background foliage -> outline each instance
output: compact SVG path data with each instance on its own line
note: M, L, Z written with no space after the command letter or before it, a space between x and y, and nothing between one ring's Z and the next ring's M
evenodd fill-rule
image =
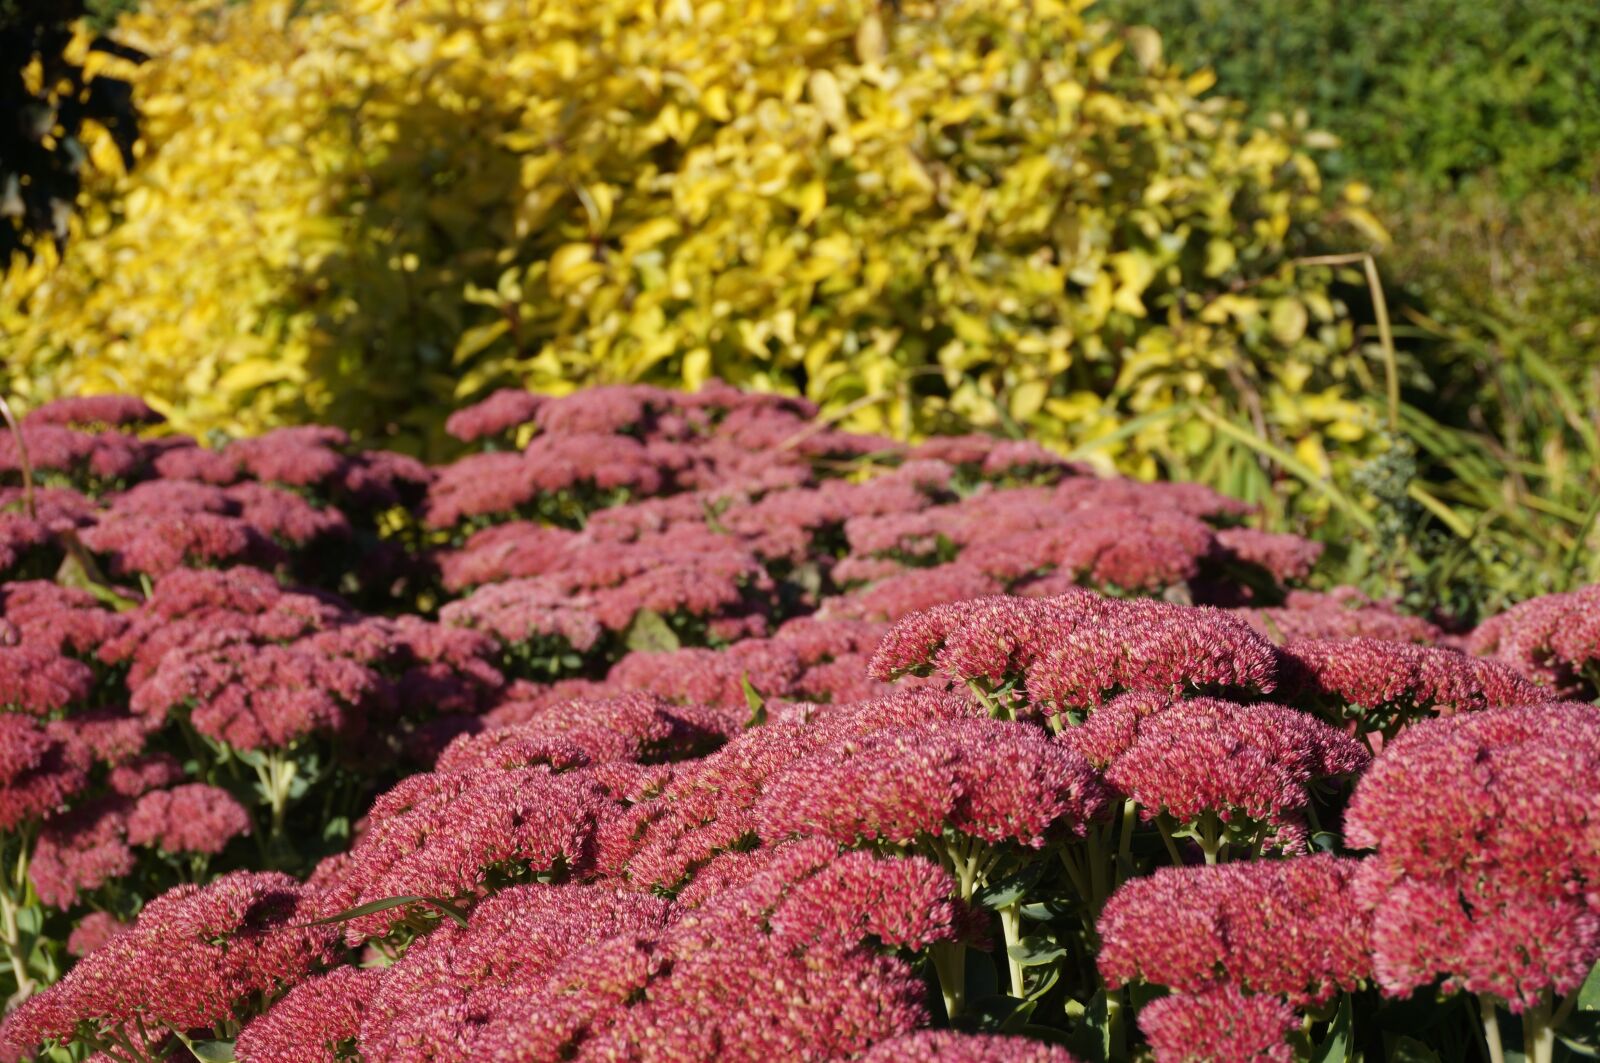
M1594 576L1591 503L1600 487L1600 450L1595 447L1596 370L1600 331L1600 68L1589 59L1600 46L1600 7L1577 0L1525 0L1492 6L1427 0L1407 4L1204 0L1104 0L1098 11L1159 29L1175 62L1216 71L1221 91L1247 99L1258 117L1301 111L1342 140L1339 148L1318 158L1327 174L1372 183L1375 210L1396 238L1382 256L1385 279L1397 304L1399 342L1418 370L1407 379L1408 435L1420 451L1419 475L1455 507L1461 528L1449 534L1445 551L1469 562L1481 583L1515 596L1568 586L1575 573Z
M71 208L78 195L89 155L82 141L85 123L91 123L116 146L124 163L130 163L138 128L129 84L124 80L96 75L107 52L135 62L140 54L102 37L79 36L78 21L86 12L82 0L0 0L0 139L0 267L14 256L28 254L37 240L62 240L67 234Z
M534 5L514 20L496 3L224 0L105 1L92 14L161 59L104 71L133 81L146 118L140 165L123 175L108 140L89 142L100 164L67 256L14 269L0 286L0 350L7 388L30 403L85 389L146 394L183 428L237 433L316 417L418 453L449 452L439 426L450 407L508 383L561 392L584 383L635 380L692 386L709 377L809 395L854 428L908 435L972 426L1040 439L1107 468L1210 482L1331 541L1343 576L1423 602L1490 607L1593 575L1591 501L1600 494L1593 363L1600 311L1594 142L1596 75L1583 61L1600 15L1565 0L1531 0L1495 14L1438 2L1418 7L1171 0L1023 5L996 0L879 5L786 0L735 9L701 2ZM1361 262L1307 263L1377 247L1397 342L1385 344Z
M1314 465L1327 465L1323 439L1359 445L1370 427L1356 396L1374 383L1325 268L1297 268L1289 260L1329 223L1318 175L1293 128L1248 131L1236 104L1198 96L1210 83L1164 65L1154 38L1083 20L1082 4L914 3L894 15L869 3L667 4L536 5L528 19L505 20L495 5L342 3L291 14L286 4L221 5L168 0L124 21L123 32L165 58L135 75L149 124L145 162L129 178L97 188L67 261L12 276L5 344L23 392L119 387L157 399L185 427L247 428L312 415L418 446L432 442L449 402L510 381L559 391L586 381L649 380L695 384L709 376L805 392L859 426L905 433L965 423L1020 426L1059 444L1102 439L1105 458L1148 476L1206 455L1215 430L1197 418L1121 426L1193 398L1258 427Z
M1187 64L1215 69L1222 90L1247 99L1262 112L1308 109L1317 123L1340 136L1344 146L1323 162L1334 175L1387 182L1399 176L1418 189L1454 188L1463 179L1491 173L1513 198L1556 181L1580 188L1595 176L1596 144L1600 142L1600 71L1583 59L1600 49L1600 10L1583 0L1520 0L1494 5L1456 3L1451 0L1408 0L1407 4L1326 0L1103 0L1099 12L1130 23L1149 23L1161 32L1169 52Z

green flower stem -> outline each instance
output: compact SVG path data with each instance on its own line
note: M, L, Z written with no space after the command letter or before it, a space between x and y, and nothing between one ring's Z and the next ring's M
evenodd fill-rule
M1108 989L1106 996L1106 1017L1107 1059L1112 1061L1127 1059L1125 1009L1121 989L1113 991Z
M1490 1063L1505 1063L1504 1047L1501 1038L1496 1008L1492 998L1486 995L1480 995L1478 999L1484 1036Z
M1006 948L1012 988L1011 995L1019 999L1025 999L1024 974L1023 965L1018 957L1012 954L1012 946L1020 946L1022 938L1021 925L1021 899L998 909Z
M280 751L273 751L266 754L262 763L257 766L256 771L269 804L270 814L269 842L277 840L282 836L290 792L297 773L297 766L294 760L284 756Z
M984 683L977 679L967 679L967 687L983 705L990 716L995 719L1004 720L1013 720L1014 715L1008 705L1003 705L993 696Z
M1131 854L1132 837L1136 821L1137 812L1135 803L1131 797L1124 801L1122 812L1122 819L1117 861L1117 884L1126 881L1133 876L1133 864Z
M965 1007L965 945L958 942L937 942L930 947L930 954L939 983L948 1018L954 1019L963 1014Z
M1068 877L1079 896L1087 902L1089 898L1089 886L1085 871L1074 846L1063 846L1058 850L1060 858Z
M1214 865L1225 860L1226 843L1222 838L1222 832L1213 815L1207 811L1196 824L1196 839L1204 854L1207 866Z
M40 986L30 972L27 954L23 946L18 912L27 905L29 856L32 842L32 831L26 829L21 833L7 838L8 843L14 839L20 843L14 869L10 867L0 868L0 933L6 957L16 983L15 993L7 1008L31 996Z
M1109 893L1106 873L1110 855L1107 847L1101 843L1101 833L1099 827L1092 825L1089 829L1087 853L1090 890L1089 897L1092 912L1099 913Z
M1556 1034L1559 1022L1553 1013L1553 1000L1551 991L1547 988L1542 993L1538 1004L1527 1009L1523 1015L1524 1041L1524 1053L1528 1063L1553 1063Z
M1173 837L1170 820L1164 812L1157 816L1156 821L1160 835L1173 865L1179 867L1183 866L1184 862L1181 853L1177 847Z

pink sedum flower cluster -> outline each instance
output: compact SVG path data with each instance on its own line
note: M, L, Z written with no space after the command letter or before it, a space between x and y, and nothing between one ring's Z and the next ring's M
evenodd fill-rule
M1308 714L1272 703L1240 704L1209 698L1177 700L1166 694L1126 694L1106 704L1090 716L1084 725L1065 732L1060 739L1102 770L1106 785L1137 802L1148 818L1162 813L1180 824L1193 823L1209 812L1226 825L1239 820L1266 825L1279 846L1293 848L1304 846L1301 814L1309 802L1309 786L1321 780L1357 774L1370 759L1364 745Z
M1530 599L1484 621L1466 640L1470 652L1500 660L1559 695L1595 695L1600 677L1600 585Z
M0 1027L0 1042L26 1053L47 1042L65 1043L86 1032L91 1044L126 1044L148 1055L168 1029L183 1031L209 1027L232 1018L236 1007L301 979L331 957L332 932L320 927L295 928L308 913L304 887L284 874L234 872L206 886L181 886L149 903L134 925L95 948L53 989L22 1004Z
M1229 985L1194 993L1178 993L1152 1001L1140 1012L1139 1025L1149 1040L1157 1063L1256 1063L1289 1063L1297 1057L1289 1036L1301 1027L1301 1019L1294 1009L1276 997L1246 994Z
M1210 867L1168 867L1126 883L1109 901L1097 925L1103 943L1097 962L1109 985L1117 986L1138 980L1193 995L1227 987L1282 999L1292 1004L1324 1003L1339 991L1353 991L1371 976L1368 940L1370 917L1358 902L1353 883L1361 863L1352 859L1323 854L1286 860L1257 861Z
M1346 816L1346 836L1353 846L1374 849L1356 885L1372 915L1375 977L1387 993L1403 995L1443 977L1446 988L1500 997L1516 1011L1537 1003L1545 990L1565 994L1579 986L1600 956L1600 858L1596 839L1600 824L1600 721L1591 705L1546 703L1498 709L1418 723L1389 745L1358 784Z
M463 456L441 467L357 446L338 428L305 425L212 448L180 435L143 435L149 408L120 396L71 401L32 414L23 432L47 483L24 515L15 445L0 436L0 663L0 846L29 920L71 937L48 945L51 962L78 964L11 1014L0 1035L15 1055L52 1041L97 1060L172 1057L194 1040L230 1041L242 1061L919 1060L1069 1063L1038 1027L1094 1041L1099 988L1137 1059L1284 1059L1324 1034L1335 998L1373 983L1393 995L1436 983L1532 1006L1579 983L1600 954L1591 811L1600 750L1589 708L1550 700L1594 688L1588 590L1525 603L1462 639L1349 589L1310 592L1319 546L1243 525L1250 509L1197 486L1103 479L1034 445L972 436L907 444L838 431L807 402L712 385L692 396L629 384L552 397L503 390L449 420ZM45 582L69 558L95 593ZM1370 856L1304 855L1344 834Z

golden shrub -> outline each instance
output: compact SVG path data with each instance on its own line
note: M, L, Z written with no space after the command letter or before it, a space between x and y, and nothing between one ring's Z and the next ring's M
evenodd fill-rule
M958 424L1020 428L1146 474L1214 459L1215 421L1170 414L1190 401L1258 431L1320 468L1324 439L1363 440L1371 375L1326 270L1291 261L1330 215L1297 131L1247 129L1234 103L1204 96L1211 77L1167 67L1153 33L1097 22L1083 0L740 0L243 0L149 0L118 32L157 58L130 72L147 122L142 163L99 184L64 262L17 269L0 290L0 353L24 396L116 388L148 395L186 429L247 430L308 415L429 446L451 404L513 381L556 392L600 380L695 384L713 374L742 385L801 391L865 429L911 434Z

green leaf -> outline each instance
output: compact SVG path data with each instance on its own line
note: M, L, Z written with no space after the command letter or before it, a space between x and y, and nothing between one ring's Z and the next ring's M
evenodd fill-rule
M1071 1034L1067 1046L1073 1054L1090 1063L1105 1063L1109 1055L1110 1032L1108 1026L1108 1011L1105 989L1100 989L1089 1001Z
M741 673L741 686L750 714L745 725L746 729L762 726L767 722L767 714L765 706L765 699L756 689L750 681L747 673Z
M1417 1039L1403 1035L1397 1035L1387 1042L1386 1058L1389 1063L1440 1063L1437 1053L1427 1045Z
M997 910L1017 902L1031 889L1040 877L1043 866L1041 862L1034 862L1013 873L991 882L976 893L974 899L979 905L992 910Z
M455 906L440 899L421 896L397 896L372 901L320 919L297 925L303 927L340 923L372 914L416 904L427 904L436 908L463 928L467 926L466 916Z
M1000 1027L1000 1033L1008 1035L1016 1035L1029 1025L1029 1020L1036 1010L1038 1003L1037 999L1027 999L1014 1008L1005 1018Z
M1068 950L1046 935L1028 935L1016 944L1008 947L1007 952L1010 957L1017 960L1023 967L1041 966L1050 963L1067 954Z
M652 610L641 610L634 617L625 635L625 645L630 651L655 652L668 652L679 649L681 645L680 639L662 615Z
M1335 1018L1326 1037L1316 1048L1312 1056L1312 1063L1343 1063L1351 1058L1352 1035L1351 1030L1352 1023L1351 1002L1348 995L1343 995Z
M1600 962L1591 970L1586 979L1580 988L1576 1006L1579 1010L1588 1011L1600 1011Z
M1002 996L997 968L992 955L974 948L967 948L965 952L965 982L969 1001L976 1001L988 997Z
M1035 1007L1035 1003L1004 994L993 994L969 1001L964 1017L982 1031L998 1033L1025 1026Z
M1028 991L1027 998L1034 1001L1041 1000L1053 990L1060 980L1063 968L1062 964L1054 964L1047 967L1030 979L1032 986Z
M233 1041L214 1040L210 1041L193 1041L188 1044L189 1049L196 1059L200 1060L204 1063L232 1063L236 1060Z

